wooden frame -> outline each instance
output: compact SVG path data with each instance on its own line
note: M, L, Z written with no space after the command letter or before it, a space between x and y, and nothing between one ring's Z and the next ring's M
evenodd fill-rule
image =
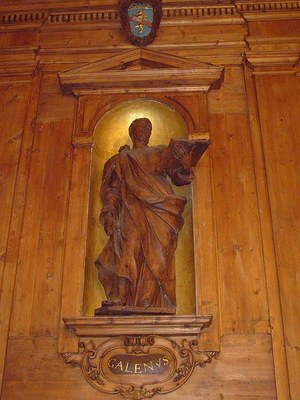
M183 59L143 49L127 52L103 61L95 62L86 66L59 74L62 90L66 93L72 93L78 96L77 105L77 114L74 128L73 143L74 148L73 159L73 168L70 197L62 294L61 317L81 317L81 310L83 294L85 255L85 242L81 239L86 236L88 209L88 199L91 159L91 149L93 141L93 132L96 125L104 113L119 102L141 98L158 100L176 109L186 121L191 137L207 137L208 117L207 113L206 94L212 88L220 87L223 76L223 69L212 65ZM59 338L59 352L77 351L77 339L64 326L62 321ZM143 85L146 93L141 94L139 89L128 93L127 85L131 86L138 73L143 76ZM166 94L163 80L156 85L155 76L167 76L171 68L174 74L169 77L169 87ZM183 71L190 75L188 80L183 83L175 78ZM110 73L110 68L114 73L108 88L104 82L106 75ZM140 70L130 71L131 63L140 64ZM195 225L199 224L198 213L195 217ZM79 174L81 186L77 185ZM146 62L148 69L142 69ZM129 76L129 80L125 80L126 85L124 86L124 79Z

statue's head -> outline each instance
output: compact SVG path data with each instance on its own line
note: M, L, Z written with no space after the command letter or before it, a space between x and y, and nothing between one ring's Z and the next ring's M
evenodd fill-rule
M134 147L142 147L147 146L151 135L152 130L152 126L151 121L147 118L139 118L134 120L131 124L129 128L129 134L132 141Z

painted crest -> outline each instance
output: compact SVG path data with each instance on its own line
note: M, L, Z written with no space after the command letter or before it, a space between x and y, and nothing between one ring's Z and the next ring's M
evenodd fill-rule
M155 39L162 15L162 9L161 0L120 0L119 4L119 8L122 28L124 29L130 42L135 45L140 46L145 46L151 43Z

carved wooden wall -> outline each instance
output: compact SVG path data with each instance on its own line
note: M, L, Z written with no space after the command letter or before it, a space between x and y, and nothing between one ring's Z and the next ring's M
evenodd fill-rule
M193 191L201 200L194 205L194 215L199 222L195 231L195 250L199 254L196 273L199 311L214 315L214 328L203 335L203 347L221 351L219 359L204 369L195 370L190 381L176 392L163 396L170 399L181 399L190 395L198 399L263 399L296 400L300 397L299 378L299 230L299 170L300 28L300 4L296 1L242 1L204 4L172 1L163 3L163 16L158 36L149 49L195 61L226 67L221 89L209 93L207 97L208 122L199 120L199 129L210 133L211 147L199 165ZM65 307L80 316L82 273L76 262L84 260L84 245L76 247L76 258L70 258L70 244L81 243L86 231L77 212L76 204L87 205L79 212L87 214L88 182L81 177L88 176L90 148L84 140L74 145L74 125L80 119L81 105L75 96L63 94L57 74L134 49L126 40L120 29L116 1L91 0L87 8L86 2L4 0L0 6L0 73L1 123L0 144L1 161L0 312L0 375L2 379L1 399L59 399L67 396L71 399L97 399L100 393L87 385L79 370L66 367L58 354L57 338L63 327L61 310ZM68 287L63 284L67 274L74 276ZM186 109L196 106L191 96L186 102ZM102 395L103 400L115 397Z

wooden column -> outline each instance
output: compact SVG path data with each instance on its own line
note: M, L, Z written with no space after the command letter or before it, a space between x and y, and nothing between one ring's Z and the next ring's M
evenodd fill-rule
M78 317L82 315L82 305L84 285L85 253L87 234L90 174L91 162L91 143L83 146L76 146L73 151L72 174L70 186L69 201L69 209L67 218L65 251L60 313L58 350L59 352L72 351L77 351L78 339L69 332L65 327L62 318L68 316L73 316Z
M277 395L279 400L289 399L289 382L287 368L287 363L285 349L284 330L283 326L281 301L280 297L277 267L277 262L275 252L272 221L271 214L265 160L257 99L255 79L249 67L245 66L244 70L249 110L249 120L254 158L254 165L256 177L256 183L258 199L258 207L260 211L261 241L262 239L266 283L267 287L269 314L271 327L272 343L275 371Z

